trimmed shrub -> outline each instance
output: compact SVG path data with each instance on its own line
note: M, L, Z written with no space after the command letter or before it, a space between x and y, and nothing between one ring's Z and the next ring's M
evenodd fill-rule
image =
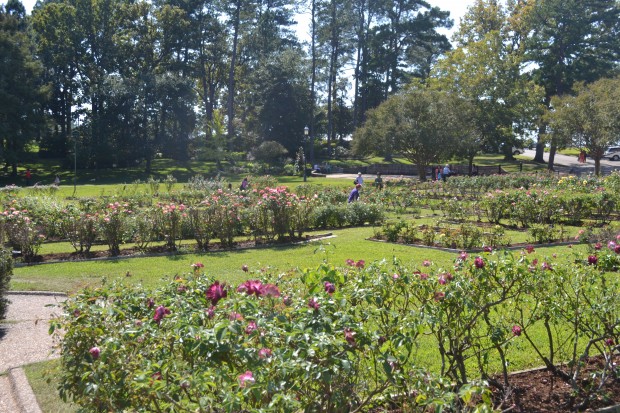
M10 251L1 248L0 253L0 319L4 319L8 306L9 302L7 298L5 297L6 293L9 289L9 284L11 277L13 273L13 262Z

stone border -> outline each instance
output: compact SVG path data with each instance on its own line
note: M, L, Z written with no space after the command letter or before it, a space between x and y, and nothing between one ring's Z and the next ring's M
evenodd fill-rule
M32 388L25 374L24 370L20 367L9 369L8 375L11 392L15 402L20 412L29 413L42 413Z

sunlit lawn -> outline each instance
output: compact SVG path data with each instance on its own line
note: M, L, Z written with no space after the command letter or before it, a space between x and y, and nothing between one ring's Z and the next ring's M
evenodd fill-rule
M20 266L15 268L11 283L11 290L40 290L74 292L86 286L100 285L104 281L120 280L132 284L140 284L147 288L156 288L172 279L175 275L190 272L192 263L203 262L205 273L234 286L251 276L241 270L242 265L248 265L251 270L265 269L268 273L278 273L316 267L325 262L342 267L347 259L371 261L397 259L410 268L420 267L425 259L440 267L451 268L456 252L366 240L379 228L364 227L313 232L323 234L332 233L331 237L308 243L216 252L188 253L173 255ZM113 196L127 190L150 194L148 185L142 184L137 188L128 189L134 181L148 179L139 166L125 170L103 171L97 176L79 171L79 181L88 185L71 185L72 172L62 171L63 184L54 196L60 201L73 197ZM26 366L26 372L44 412L72 412L78 409L60 402L56 392L59 362L54 361ZM190 177L200 174L213 177L216 165L190 163L180 166L159 159L154 166L158 171L154 178L161 179L172 173L179 182L174 188L180 188ZM495 165L502 163L505 170L516 171L522 167L524 172L545 169L519 155L517 161L505 162L502 155L485 155L476 158L476 165ZM585 253L587 246L578 244L571 248L564 246L536 247L535 256L545 259L557 254L559 260L573 261L573 253ZM540 364L536 356L520 347L517 342L511 353L511 366L516 369L531 367ZM437 369L436 346L429 337L420 341L418 359L425 360L428 368ZM306 184L335 187L345 189L351 186L350 179L317 178L309 177ZM44 244L41 253L72 252L71 245L65 242ZM302 176L278 177L278 183L294 188L304 183ZM418 223L434 224L441 216L432 216L432 211L422 210ZM511 231L509 235L513 243L529 241L527 231ZM389 220L412 219L413 213L400 214L388 213ZM49 170L47 174L38 174L42 178L51 181L58 168L41 165ZM227 180L237 187L243 176L228 176ZM360 166L371 163L380 163L381 159L369 159L354 164ZM578 228L566 227L567 234L574 235ZM97 245L92 250L106 250L107 246ZM23 190L20 195L29 195L31 190ZM192 242L188 240L183 243L188 247Z

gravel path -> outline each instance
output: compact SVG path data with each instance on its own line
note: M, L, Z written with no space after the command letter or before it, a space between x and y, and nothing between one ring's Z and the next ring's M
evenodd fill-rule
M59 303L65 300L66 296L54 294L32 294L10 293L6 296L10 302L6 318L0 327L0 374L5 372L12 368L35 362L42 361L57 357L53 352L53 338L48 334L49 324L52 315L59 312Z
M66 299L66 295L55 293L28 293L10 293L6 295L10 302L5 320L0 321L0 413L13 413L23 411L36 411L37 406L32 407L24 406L24 400L16 392L11 390L11 384L17 392L26 394L31 391L28 384L22 382L23 373L14 371L8 371L28 364L57 358L58 354L54 350L53 338L48 334L49 320L60 311L59 303ZM16 384L14 377L20 378Z

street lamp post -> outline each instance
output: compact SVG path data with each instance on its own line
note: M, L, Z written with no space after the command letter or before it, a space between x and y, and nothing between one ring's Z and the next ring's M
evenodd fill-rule
M79 136L79 131L77 130L73 130L72 134L74 142L74 175L73 179L74 187L74 191L73 195L74 197L76 192L77 178L77 143Z
M303 158L302 156L303 166L303 178L304 182L307 182L306 165L305 148L305 144L307 140L309 133L309 127L305 125L304 130L304 136L302 148L303 152Z

